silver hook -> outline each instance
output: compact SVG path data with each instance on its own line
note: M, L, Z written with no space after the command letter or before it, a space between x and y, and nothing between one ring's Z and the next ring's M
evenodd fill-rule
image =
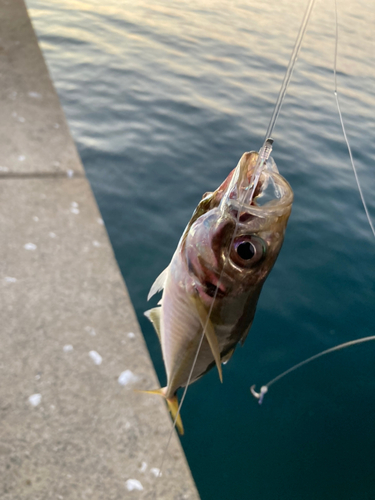
M256 386L254 384L250 389L252 395L257 399L258 399L259 405L261 405L263 401L265 395L268 391L268 387L266 386L262 386L260 389L260 393L256 392L255 389Z

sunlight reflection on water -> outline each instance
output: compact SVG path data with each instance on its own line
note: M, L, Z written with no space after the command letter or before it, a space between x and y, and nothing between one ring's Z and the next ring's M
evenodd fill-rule
M220 498L257 499L362 499L375 497L373 439L373 394L375 383L372 345L335 355L305 369L274 388L260 410L250 397L249 386L262 383L295 363L330 346L375 332L374 245L355 185L334 102L332 72L334 44L333 4L317 2L275 132L274 156L280 171L294 188L295 200L283 250L262 294L253 328L245 345L225 367L223 387L212 373L190 388L182 414L187 436L182 442L202 499ZM305 1L242 2L202 1L148 2L28 0L28 6L74 137L94 191L161 381L165 378L157 338L142 314L148 307L144 299L153 280L168 263L182 231L202 193L215 188L225 178L243 152L261 146L305 7ZM340 21L338 78L343 114L370 211L375 218L373 161L375 153L373 140L375 101L374 72L374 6L361 0L338 4Z

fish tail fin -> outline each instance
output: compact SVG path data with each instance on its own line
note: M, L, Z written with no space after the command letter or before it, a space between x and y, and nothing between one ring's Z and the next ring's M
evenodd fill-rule
M171 397L173 398L167 398L166 401L173 420L176 424L176 426L180 435L184 435L184 430L180 413L179 412L179 404L178 399L176 395L175 395Z
M159 388L161 389L149 390L144 390L134 389L134 392L140 393L151 394L159 395L165 398L164 389L165 388Z
M166 388L159 388L161 389L149 390L135 390L135 392L151 394L158 395L162 397L166 400L168 408L171 414L171 416L176 425L178 431L180 435L184 435L184 430L180 413L178 412L179 406L178 399L176 395L169 398L167 398L165 394L166 392Z

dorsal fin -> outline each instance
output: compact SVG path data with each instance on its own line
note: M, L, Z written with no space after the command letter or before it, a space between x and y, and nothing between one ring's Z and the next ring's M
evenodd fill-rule
M218 370L220 381L223 382L222 375L221 360L218 341L214 327L208 316L207 312L205 308L198 295L196 295L191 298L198 313L199 318L206 337L211 349Z
M161 341L160 323L160 319L161 307L155 307L155 308L145 311L144 314L151 322L153 325L160 341Z
M157 277L157 278L151 287L151 288L147 297L147 300L150 300L151 297L162 290L164 288L169 266Z

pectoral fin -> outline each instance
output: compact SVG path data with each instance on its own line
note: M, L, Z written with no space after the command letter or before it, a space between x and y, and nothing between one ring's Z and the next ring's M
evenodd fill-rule
M161 341L160 318L161 308L162 307L155 307L155 308L145 311L144 314L151 322L153 325L158 336L160 343Z
M217 367L219 375L220 381L223 382L222 375L221 359L220 355L219 346L215 330L213 325L208 316L206 309L198 296L194 296L192 299L195 307L198 313L199 317L204 333L209 344Z

